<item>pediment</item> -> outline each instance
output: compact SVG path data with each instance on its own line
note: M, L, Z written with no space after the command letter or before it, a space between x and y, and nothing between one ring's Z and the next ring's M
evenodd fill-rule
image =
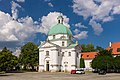
M43 48L48 48L56 46L55 44L47 42L44 43L40 46Z

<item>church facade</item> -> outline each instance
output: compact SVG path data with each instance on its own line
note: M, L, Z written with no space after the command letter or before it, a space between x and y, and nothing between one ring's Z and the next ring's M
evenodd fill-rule
M73 38L72 33L68 27L67 27L63 24L64 20L62 16L60 16L56 19L58 19L58 24L57 24L51 28L49 32L48 31L48 36L46 41L42 42L40 46L39 47L39 72L47 71L54 72L64 71L65 72L67 71L68 72L77 68L79 68L80 64L80 57L81 47L76 40L76 43L73 42Z

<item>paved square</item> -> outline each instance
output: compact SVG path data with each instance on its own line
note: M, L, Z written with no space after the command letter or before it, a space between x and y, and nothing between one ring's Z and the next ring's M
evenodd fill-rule
M27 72L23 73L14 73L0 74L0 80L120 80L120 74L118 73L119 74L115 73L112 73L104 75L99 75L95 73L88 73L80 75L76 74L62 73L58 72L56 73L42 72L44 73L34 72Z

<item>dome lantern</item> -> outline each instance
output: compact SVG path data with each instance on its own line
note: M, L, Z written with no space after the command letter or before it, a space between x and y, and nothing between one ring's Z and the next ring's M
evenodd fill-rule
M64 18L62 16L58 16L57 20L58 18L58 24L63 24L63 22Z

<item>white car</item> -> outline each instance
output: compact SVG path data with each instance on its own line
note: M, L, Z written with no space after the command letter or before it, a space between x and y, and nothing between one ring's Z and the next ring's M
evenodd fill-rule
M85 73L84 69L78 69L77 71L76 69L76 74L85 74Z

